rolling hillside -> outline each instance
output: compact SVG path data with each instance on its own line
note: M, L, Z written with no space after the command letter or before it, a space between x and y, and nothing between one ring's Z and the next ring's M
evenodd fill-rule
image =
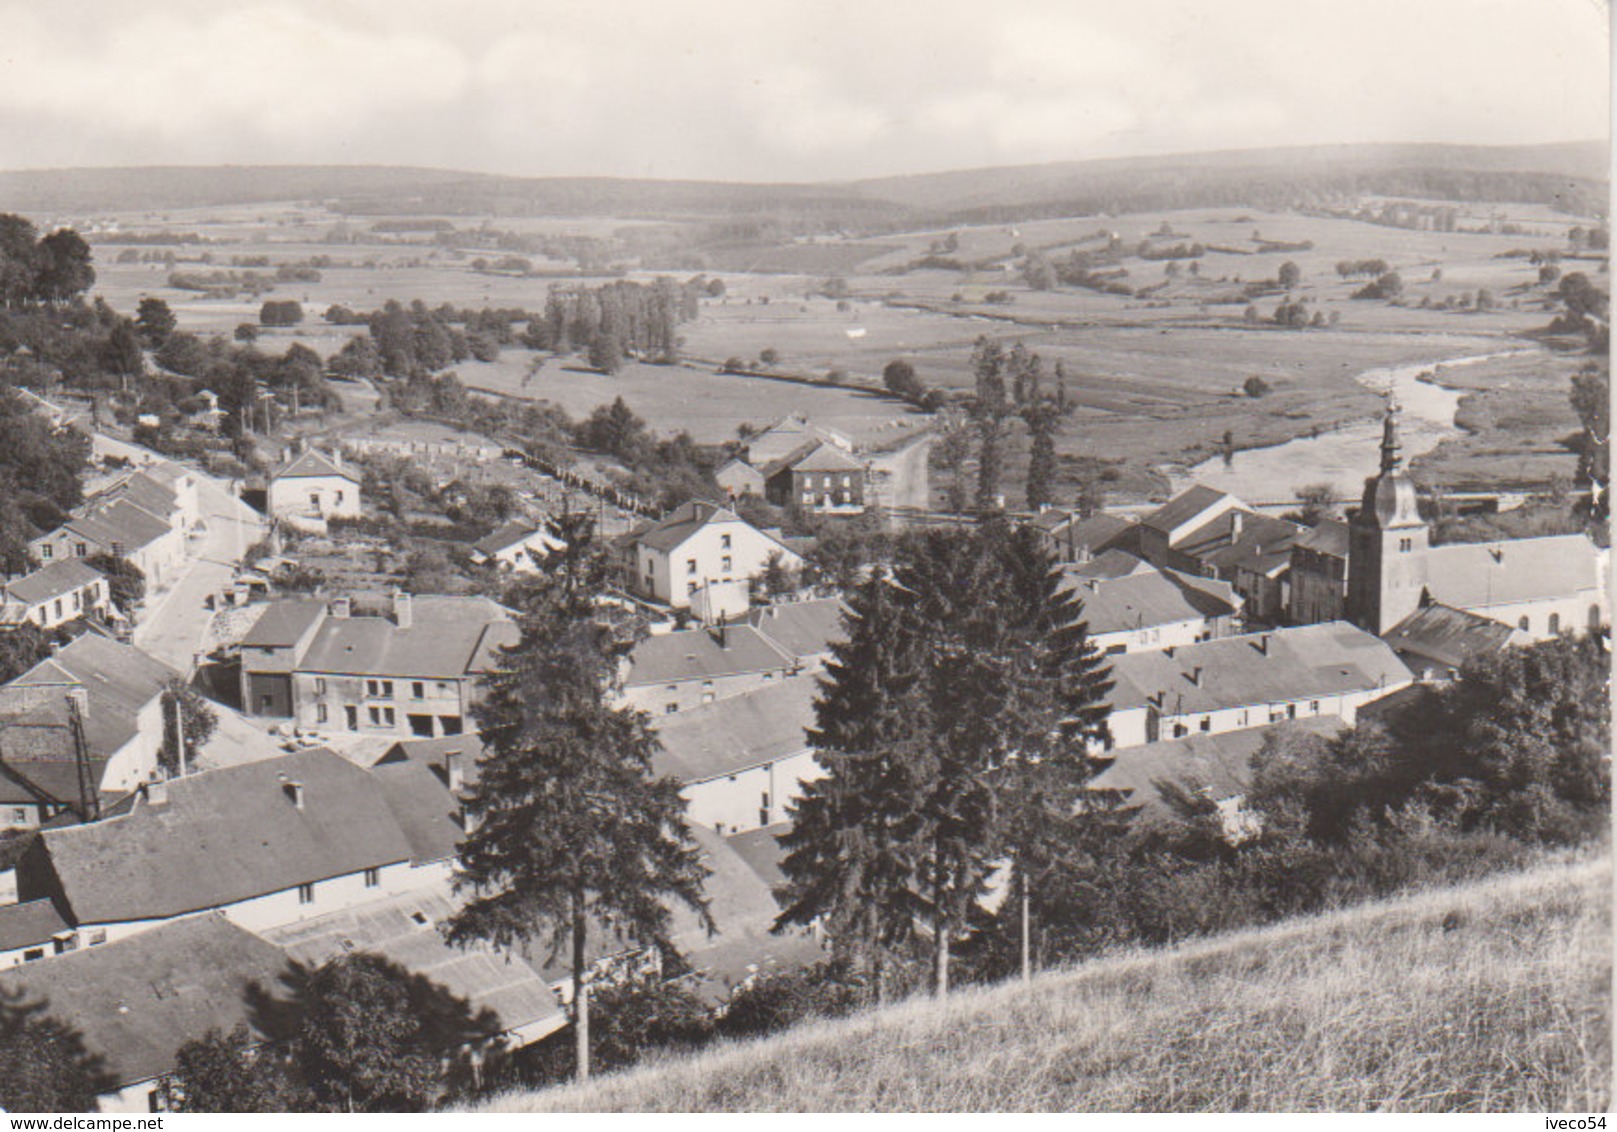
M1151 953L1132 953L1041 976L1030 988L1017 984L960 993L943 1005L924 1000L598 1079L588 1086L502 1097L486 1107L498 1111L1013 1110L1104 1111L1374 1110L1599 1112L1611 1100L1611 868L1609 859L1578 861Z
M1608 146L1596 141L1536 146L1369 145L1306 147L1080 161L911 175L843 183L765 184L589 178L529 178L407 167L275 166L158 167L0 171L0 211L74 213L165 209L290 200L320 200L352 214L555 216L588 215L680 219L765 215L866 229L975 220L996 221L1160 208L1234 204L1287 206L1340 194L1376 194L1476 201L1528 201L1584 212L1605 210Z

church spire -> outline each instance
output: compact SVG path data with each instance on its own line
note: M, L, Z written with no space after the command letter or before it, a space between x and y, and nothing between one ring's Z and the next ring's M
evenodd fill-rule
M1400 446L1397 436L1397 421L1400 410L1397 399L1389 394L1384 421L1383 438L1381 444L1381 453L1380 470L1383 475L1391 474L1399 469L1402 463Z

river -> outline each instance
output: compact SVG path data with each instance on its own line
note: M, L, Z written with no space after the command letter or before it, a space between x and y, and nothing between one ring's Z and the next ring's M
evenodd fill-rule
M1169 471L1175 493L1195 482L1222 490L1253 504L1289 501L1303 485L1330 484L1339 499L1356 499L1362 492L1364 479L1378 471L1381 422L1377 419L1349 425L1312 438L1300 438L1278 445L1239 451L1228 460L1218 456L1182 472ZM1461 432L1453 421L1463 391L1449 389L1419 376L1502 357L1529 354L1532 350L1512 350L1440 361L1366 370L1355 379L1378 393L1392 392L1402 408L1399 437L1406 462Z

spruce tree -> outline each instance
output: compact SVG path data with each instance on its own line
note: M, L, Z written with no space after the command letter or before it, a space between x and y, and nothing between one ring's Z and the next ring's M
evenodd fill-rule
M823 922L838 957L871 980L879 1000L887 997L890 954L910 940L916 913L916 798L922 782L916 773L918 739L925 733L923 688L924 660L913 626L908 624L901 594L884 568L879 568L848 597L847 640L835 644L815 707L817 727L808 734L827 776L805 785L803 797L792 807L793 827L779 839L787 854L780 865L788 881L778 894L783 908L774 930Z
M634 641L595 601L610 579L610 561L585 515L569 515L552 522L552 532L563 545L546 559L546 572L515 589L520 639L500 652L496 666L482 681L487 697L474 711L488 753L479 763L479 778L465 799L470 829L460 848L456 886L472 895L451 923L451 940L485 939L505 948L531 939L547 942L553 955L571 949L578 1078L589 1074L588 981L590 942L612 937L625 944L669 948L667 899L678 899L713 926L701 888L706 871L683 820L684 803L676 780L652 776L651 760L658 743L643 712L613 705L623 662Z
M1024 410L1023 417L1030 432L1030 449L1026 488L1027 507L1034 512L1053 502L1057 467L1055 440L1059 424L1059 412L1051 401L1041 399L1035 401Z

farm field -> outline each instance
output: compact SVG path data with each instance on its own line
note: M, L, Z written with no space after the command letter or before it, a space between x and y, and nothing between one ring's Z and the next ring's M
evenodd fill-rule
M679 330L685 367L630 364L610 378L569 357L548 358L535 374L530 351L507 347L495 363L460 362L456 373L469 388L554 402L578 417L619 395L658 432L689 431L699 443L730 440L741 423L762 424L794 410L884 445L928 427L926 415L869 392L712 372L727 359L817 381L840 369L858 383L874 383L890 360L907 358L928 386L969 391L971 347L980 336L1022 343L1065 370L1071 413L1057 443L1069 489L1082 460L1112 462L1119 501L1161 494L1168 487L1159 467L1193 464L1223 448L1272 445L1374 417L1381 402L1353 379L1364 370L1502 351L1550 322L1559 306L1526 251L1568 251L1568 230L1589 221L1528 204L1460 205L1460 227L1514 226L1510 233L1417 231L1331 216L1231 208L1203 208L700 245L695 221L633 221L612 217L447 217L463 236L484 228L547 238L591 237L637 280L696 272L635 270L637 254L693 259L726 286ZM431 231L389 233L390 217L342 216L314 204L284 203L103 217L99 240L124 232L195 232L216 244L174 246L185 271L229 270L232 258L264 256L274 265L331 257L318 282L282 283L266 296L221 300L170 287L162 265L116 262L120 244L97 243L97 292L122 311L150 294L168 301L184 330L224 334L255 318L263 298L297 299L306 309L303 326L263 332L259 348L277 352L296 340L329 357L359 328L327 326L319 316L333 303L368 311L388 301L539 310L551 286L602 282L569 274L578 264L524 252L537 269L529 276L474 272L469 262L501 250L435 247ZM1424 458L1425 474L1445 482L1545 482L1569 469L1571 456L1557 441L1573 428L1564 393L1569 369L1536 363L1513 385L1504 377L1466 402L1460 422L1472 431ZM1129 286L1152 290L1131 297L1066 285L1033 291L1021 276L1022 255L1033 249L1058 262L1074 249L1098 249L1111 232L1120 240ZM1366 280L1339 276L1338 261L1380 258L1402 275L1405 293L1399 303L1351 298ZM1197 274L1135 254L1146 242L1203 244ZM1286 299L1303 301L1335 325L1283 331L1269 317ZM1248 320L1244 285L1273 277L1287 260L1301 271L1294 288L1252 300L1258 322ZM1005 489L1008 500L1020 498L1024 439L1013 429ZM1238 392L1253 375L1272 388L1261 400ZM1603 263L1588 257L1561 264L1596 277ZM1475 296L1486 289L1493 309L1475 310ZM779 358L770 368L757 362L766 349ZM834 279L841 302L825 296Z

